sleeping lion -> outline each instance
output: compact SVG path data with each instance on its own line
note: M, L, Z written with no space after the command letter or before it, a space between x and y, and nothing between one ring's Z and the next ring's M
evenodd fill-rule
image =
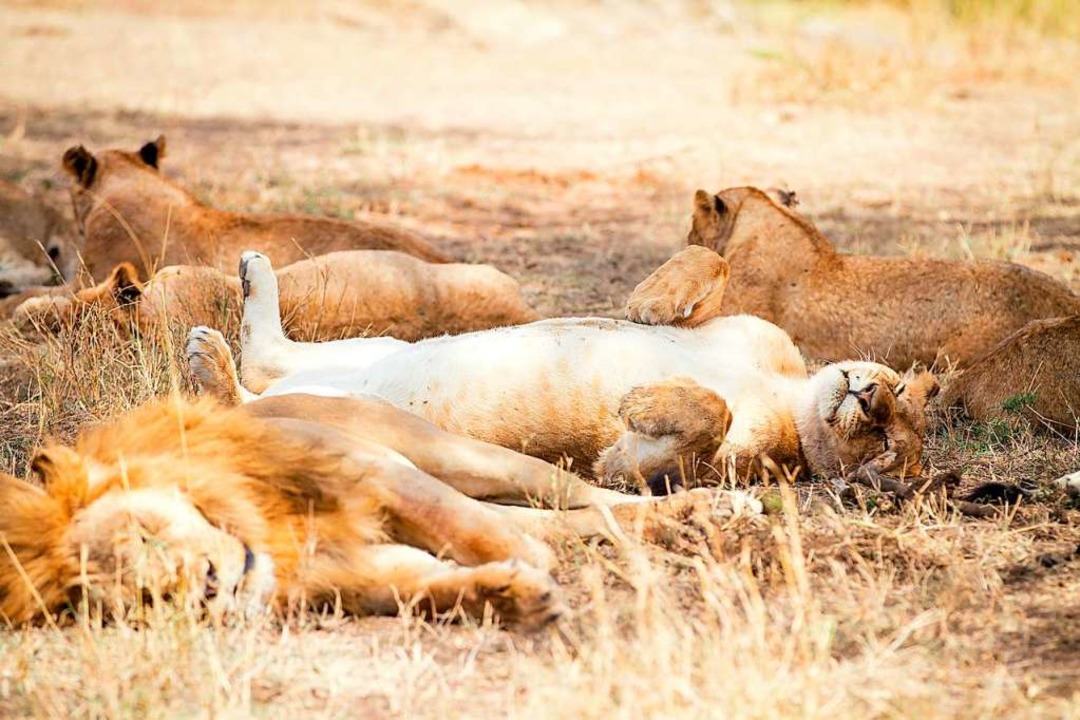
M114 613L148 600L172 599L217 615L257 613L269 608L337 606L352 614L397 613L402 606L431 615L457 610L481 619L489 608L504 622L535 629L560 616L560 591L548 573L554 555L544 541L574 535L607 535L612 522L645 527L671 513L705 519L761 507L741 494L700 491L653 503L594 487L535 458L445 433L419 418L377 401L292 395L229 409L210 401L161 400L84 432L73 447L52 444L39 451L31 464L42 486L0 474L0 616L8 623L32 622L88 604Z
M411 343L362 340L309 344L289 342L281 330L274 273L266 256L250 252L242 256L241 277L247 290L242 327L243 379L254 378L256 388L233 387L223 394L242 400L293 393L379 397L446 430L517 450L551 461L569 458L574 469L589 468L606 483L620 479L653 486L679 478L687 462L703 458L711 468L743 475L763 465L813 473L838 473L869 462L881 472L920 475L925 404L939 390L936 380L924 370L901 376L884 365L866 362L837 362L809 377L803 359L788 335L773 324L751 316L718 317L729 270L726 261L714 251L695 246L681 251L636 288L627 307L632 322L592 318L560 319Z
M489 265L458 263L429 263L397 251L358 250L328 253L287 265L276 272L280 288L281 311L289 336L301 339L329 341L347 337L384 334L408 340L534 321L539 315L524 302L517 281ZM13 309L12 317L19 327L54 330L69 326L83 316L112 318L122 334L134 327L143 337L157 337L168 326L185 328L210 324L220 326L230 336L237 334L242 297L240 279L208 266L182 265L164 267L143 285L134 266L122 262L99 284L75 291L70 287L58 288L25 300Z

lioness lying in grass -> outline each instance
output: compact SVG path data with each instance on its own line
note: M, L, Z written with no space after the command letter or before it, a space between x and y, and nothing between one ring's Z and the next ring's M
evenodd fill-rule
M563 319L391 346L363 339L330 344L294 344L282 335L274 273L266 256L245 252L240 271L247 290L242 331L243 380L248 389L237 387L229 393L240 399L300 392L327 395L372 395L415 413L449 431L516 449L552 461L571 457L574 467L592 467L603 480L672 478L691 457L743 474L762 463L819 473L834 473L869 462L882 472L919 475L926 404L939 388L929 372L913 372L903 377L882 364L849 361L827 366L809 378L799 351L781 328L750 316L716 317L729 273L727 263L715 252L695 246L684 250L637 287L628 305L631 322L591 318ZM676 326L688 317L696 320L693 329Z
M79 235L81 260L95 281L104 280L114 267L126 261L134 264L145 278L163 266L185 264L208 265L231 273L239 253L247 247L261 247L279 266L339 250L371 249L401 251L430 262L446 262L448 258L416 233L404 229L360 221L347 221L290 214L255 214L230 212L208 207L158 170L165 153L165 137L160 137L135 152L107 150L94 154L80 146L70 148L63 154L63 167L72 178L71 193Z
M276 271L280 292L280 309L289 337L310 341L328 341L367 335L384 335L409 341L537 320L537 314L525 304L516 281L491 266L459 263L431 264L394 251L342 251L300 261ZM175 266L160 269L146 285L140 283L134 266L123 262L100 284L73 293L66 288L28 299L13 310L13 320L22 325L50 329L68 325L87 312L114 317L123 332L133 325L143 336L154 337L166 324L187 328L201 324L232 328L238 327L242 300L241 280L211 267Z
M868 353L902 368L915 362L967 364L1030 321L1080 313L1080 297L1064 285L1039 272L1012 263L860 256L838 253L813 224L793 209L793 194L787 193L773 197L753 187L738 187L713 195L701 190L696 193L688 244L701 245L721 253L731 266L731 288L724 301L724 314L753 314L780 325L809 357L833 361Z

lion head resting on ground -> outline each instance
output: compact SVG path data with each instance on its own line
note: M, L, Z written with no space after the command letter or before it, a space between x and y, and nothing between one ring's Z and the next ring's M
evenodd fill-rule
M387 347L372 337L328 345L283 342L275 276L268 260L258 253L245 253L240 273L249 290L245 300L242 374L246 390L272 395L302 392L330 395L371 394L417 414L448 430L554 461L567 456L576 468L597 466L597 476L649 477L693 455L725 468L730 460L741 477L765 455L776 465L823 474L846 472L870 461L878 471L919 475L926 402L937 393L937 381L927 371L914 371L903 377L884 365L862 362L838 362L808 378L805 362L785 331L753 316L718 316L728 276L727 262L713 250L693 245L681 251L639 285L628 303L628 322L596 318L566 318ZM239 387L224 393L233 399L250 397ZM231 367L220 375L236 377Z
M69 148L63 155L63 167L72 178L71 193L81 244L82 261L95 280L102 281L115 266L123 262L133 263L145 278L162 266L184 264L210 265L228 272L235 268L235 258L244 249L257 246L281 265L334 251L359 249L398 250L431 262L445 262L447 258L416 233L404 229L357 221L352 222L290 214L251 214L222 211L202 204L188 191L159 171L165 152L164 136L135 151L107 150L95 154L80 146Z
M654 493L665 493L665 485L693 482L693 476L707 477L717 470L733 470L739 478L765 470L785 478L784 468L833 478L863 467L885 474L916 478L921 475L927 404L938 392L937 380L927 371L914 370L902 375L876 363L851 361L829 365L802 382L790 380L775 382L771 391L756 393L730 404L714 391L687 377L632 389L620 402L619 415L625 427L623 434L598 456L594 473L609 482L616 478L645 480ZM704 466L691 471L692 458L705 462Z
M522 299L518 282L491 266L458 263L432 264L394 251L342 251L296 262L277 271L280 308L288 336L302 341L325 341L364 335L387 335L406 340L492 328L535 320L538 316ZM13 319L22 325L48 329L68 325L84 312L114 316L123 332L133 324L144 337L153 337L168 323L185 330L198 325L218 326L233 336L239 325L242 294L240 279L211 267L171 266L158 271L150 282L143 285L133 264L121 263L99 284L73 293L60 291L26 300L13 310Z
M62 215L16 185L0 180L0 298L25 291L32 287L50 284L70 278L75 268L76 256L70 224Z
M702 245L724 255L731 267L730 288L722 308L725 314L750 313L767 319L785 329L808 356L833 361L869 352L895 366L945 361L967 364L1031 320L1080 314L1080 297L1050 277L1012 263L858 256L838 253L814 225L793 209L793 194L774 197L753 187L738 187L714 195L698 190L687 244Z
M235 409L207 401L161 400L83 432L73 447L53 444L40 449L31 464L42 486L0 474L0 618L20 624L87 607L117 614L145 602L172 599L217 615L299 606L334 606L355 614L396 614L402 606L428 613L463 612L480 619L490 610L505 622L533 628L547 624L561 613L559 590L547 571L554 557L546 541L607 534L608 522L661 521L666 513L746 512L733 496L705 495L654 503L594 488L535 459L445 433L376 399L317 398L296 395ZM568 509L557 513L537 507L554 505Z

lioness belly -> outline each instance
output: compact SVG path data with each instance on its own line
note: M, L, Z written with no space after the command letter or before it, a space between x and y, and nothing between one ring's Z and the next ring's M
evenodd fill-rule
M377 395L446 429L548 459L569 456L579 463L590 463L602 449L613 442L623 430L617 416L619 401L630 389L680 375L690 377L728 397L736 392L744 369L736 361L725 363L715 347L702 348L702 336L689 329L644 326L620 321L565 319L420 342L354 373L289 378L271 389L273 394L287 392L293 383L320 384L351 393Z

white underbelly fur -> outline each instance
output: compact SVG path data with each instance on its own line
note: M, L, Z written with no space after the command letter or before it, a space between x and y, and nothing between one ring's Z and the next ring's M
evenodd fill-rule
M301 391L328 394L375 395L451 430L485 438L492 425L511 423L527 435L533 428L550 424L552 417L578 417L596 414L598 423L613 418L622 397L633 387L687 375L735 404L743 390L767 381L768 372L762 367L775 353L754 340L764 322L753 318L722 318L695 330L640 325L622 321L590 319L562 319L417 342L364 367L315 369L286 377L266 391L269 396Z

